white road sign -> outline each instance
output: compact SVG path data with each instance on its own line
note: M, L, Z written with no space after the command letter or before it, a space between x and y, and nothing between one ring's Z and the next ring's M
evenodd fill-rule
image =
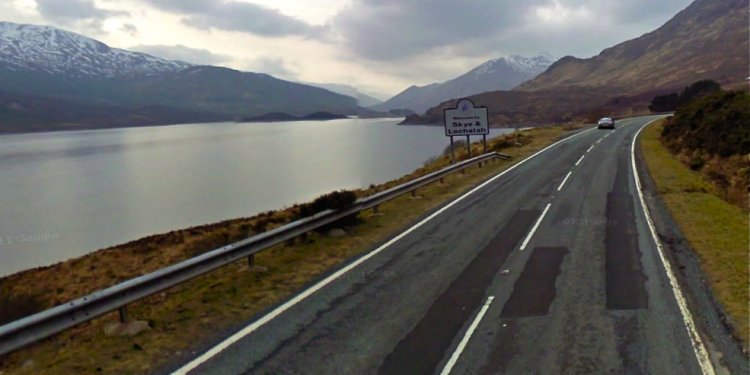
M446 136L481 135L489 134L488 119L488 111L486 107L475 107L472 101L468 99L460 99L456 108L448 108L444 110L445 128L445 132Z

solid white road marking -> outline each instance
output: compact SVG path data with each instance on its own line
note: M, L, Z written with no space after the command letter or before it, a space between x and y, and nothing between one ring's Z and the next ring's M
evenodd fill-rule
M714 375L715 371L711 362L709 355L701 338L697 331L696 326L687 305L686 301L677 281L669 261L665 257L663 247L659 239L650 213L645 201L636 164L635 155L635 146L637 138L641 131L648 125L659 119L654 119L641 127L633 138L631 149L631 157L632 169L636 187L644 214L652 237L656 245L658 254L667 276L674 294L692 345L694 353L704 375Z
M594 148L594 145L593 144L590 148L589 146L589 149L585 152L588 153Z
M584 159L585 155L582 155L575 164L575 166L578 166L581 162Z
M569 171L564 179L560 185L558 186L557 191L561 191L562 188L565 184L567 180L568 180L572 173L572 171Z
M534 225L524 241L523 242L520 248L520 252L521 251L525 250L526 247L533 236L535 232L538 228L544 217L547 213L552 203L548 203L543 212Z
M556 142L535 153L481 184L448 204L374 250L351 263L315 284L229 337L171 374L176 375L184 375L201 365L232 345L288 310L292 307L348 272L381 252L399 240L466 198L533 158L563 142L567 141L596 129L592 128Z
M494 299L494 296L489 296L487 300L476 317L467 330L461 341L454 352L449 360L441 372L441 375L448 375L457 362L458 358L459 358L482 319Z

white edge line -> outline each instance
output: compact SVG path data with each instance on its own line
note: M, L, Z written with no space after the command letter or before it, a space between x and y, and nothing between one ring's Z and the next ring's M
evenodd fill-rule
M585 156L585 154L581 156L575 164L575 166L578 166L584 158Z
M633 174L641 205L652 237L656 245L661 262L663 265L683 318L684 323L691 341L695 356L704 375L714 375L715 371L705 346L700 336L697 331L692 315L687 307L687 303L676 279L670 263L665 257L663 247L659 239L649 210L645 202L635 158L635 145L639 134L646 126L660 119L655 119L643 125L634 136L631 146L631 158Z
M560 185L558 186L557 191L561 191L561 190L565 184L567 180L568 180L572 173L572 171L569 171L564 179Z
M543 212L540 216L522 244L519 251L523 251L526 247L541 223L548 211L551 206L551 203L548 203Z
M467 330L459 344L440 374L441 375L449 375L469 341L471 337L481 321L486 312L489 308L495 296L489 296L487 300Z
M440 214L469 196L533 158L551 148L561 143L572 139L595 129L591 128L558 141L524 159L461 196L398 235L379 247L315 284L242 329L186 364L171 374L174 375L184 375L201 365L227 348L253 332L330 283L366 261Z

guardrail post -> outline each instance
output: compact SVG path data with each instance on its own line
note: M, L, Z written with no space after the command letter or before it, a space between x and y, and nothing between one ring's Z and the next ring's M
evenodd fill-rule
M444 178L443 176L441 179L440 177L439 183L442 185L445 183Z
M247 258L247 259L248 266L251 270L255 265L254 253L253 255L249 255Z
M121 323L125 324L129 322L129 317L127 309L127 306L122 306L118 308L119 318L120 323Z
M379 214L379 205L375 205L373 208L373 212L375 215Z
M478 168L481 169L482 168L482 164L481 160L478 164Z
M416 198L416 194L417 190L415 189L411 191L411 196L412 198Z

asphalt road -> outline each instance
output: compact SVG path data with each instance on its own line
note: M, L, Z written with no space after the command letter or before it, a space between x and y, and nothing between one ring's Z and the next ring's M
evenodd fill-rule
M377 253L321 288L314 287L283 306L283 312L272 312L176 372L193 374L549 374L620 373L633 374L710 374L712 369L699 361L702 345L691 336L641 206L631 164L631 142L637 131L654 116L620 120L616 131L592 129L557 144L436 213L413 229L377 249Z

